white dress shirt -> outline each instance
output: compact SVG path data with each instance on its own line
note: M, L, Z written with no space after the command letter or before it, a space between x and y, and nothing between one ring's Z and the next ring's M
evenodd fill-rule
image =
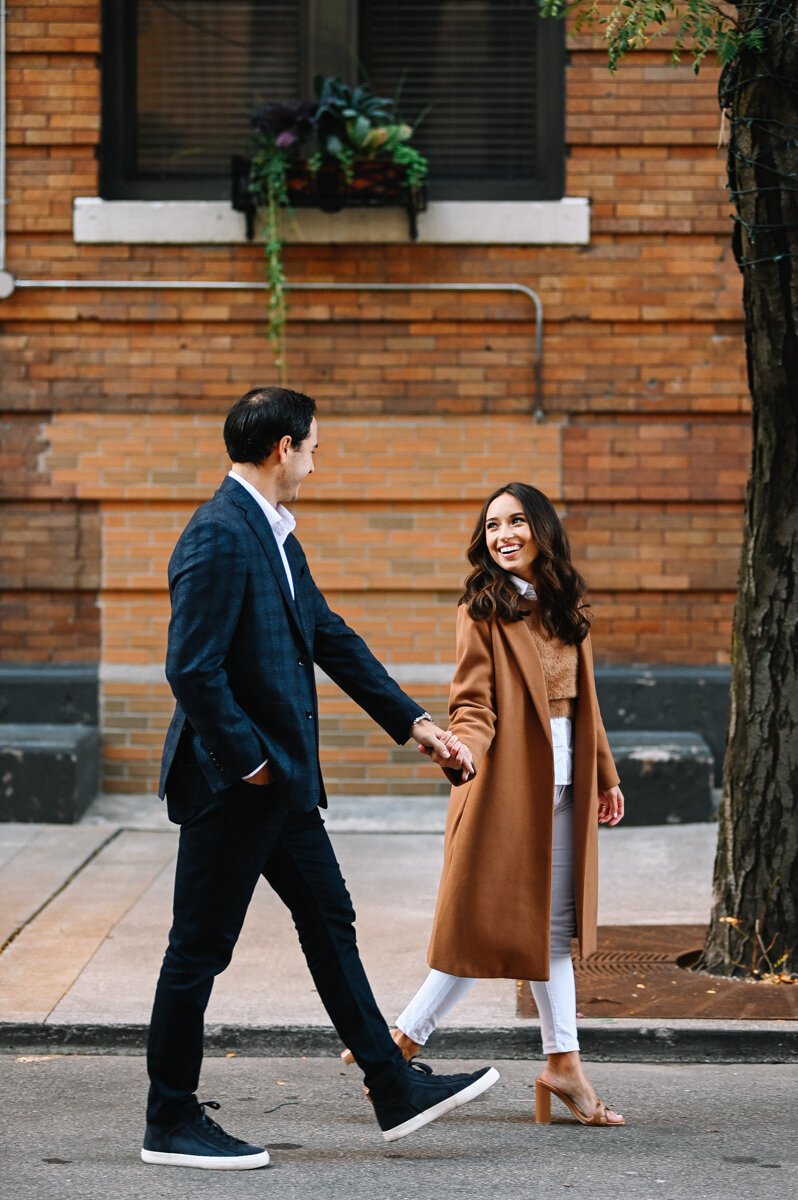
M292 514L281 504L275 509L257 489L240 475L231 469L228 474L250 493L257 503L267 520L274 536L282 560L292 597L295 598L294 583L289 563L284 548L284 544L288 536L296 528L296 521ZM265 760L251 772L242 778L246 780L257 774L269 760Z
M284 547L285 542L290 533L296 528L296 521L292 514L280 503L275 509L265 497L248 481L231 469L228 474L247 490L256 501L267 519L275 539L283 564L291 592L292 597L295 597L294 586L292 575Z
M554 759L554 785L571 785L573 775L573 738L572 721L568 716L550 718L551 733ZM537 599L537 594L532 584L515 575L509 575L512 581L522 596L529 599Z

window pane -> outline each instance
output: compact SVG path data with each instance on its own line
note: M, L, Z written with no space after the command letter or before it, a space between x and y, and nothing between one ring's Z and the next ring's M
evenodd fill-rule
M511 181L535 180L539 173L536 139L536 37L538 29L535 0L360 0L361 58L370 83L377 93L400 98L399 108L403 117L413 122L428 105L429 109L413 142L429 158L431 183L460 180Z
M140 175L227 175L231 153L246 151L249 137L249 114L253 100L295 98L299 90L299 0L138 0L136 173Z

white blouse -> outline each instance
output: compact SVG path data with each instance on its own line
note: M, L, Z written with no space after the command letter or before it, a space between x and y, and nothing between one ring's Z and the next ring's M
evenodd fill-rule
M572 722L569 717L559 716L550 719L551 734L554 762L554 785L571 785L573 778L573 735ZM529 599L538 599L533 585L515 575L509 576L522 596Z

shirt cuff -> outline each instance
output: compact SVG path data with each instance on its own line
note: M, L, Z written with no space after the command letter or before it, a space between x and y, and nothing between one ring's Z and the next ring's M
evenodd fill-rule
M248 780L257 774L263 767L267 765L268 760L264 760L258 767L248 774L242 777L243 780Z

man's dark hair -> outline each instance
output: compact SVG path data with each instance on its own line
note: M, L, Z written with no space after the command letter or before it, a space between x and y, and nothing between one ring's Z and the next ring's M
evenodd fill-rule
M250 390L231 407L225 421L223 435L228 455L233 462L259 464L267 458L276 444L286 435L290 436L295 448L308 437L316 406L315 400L299 392L276 386L260 386Z

